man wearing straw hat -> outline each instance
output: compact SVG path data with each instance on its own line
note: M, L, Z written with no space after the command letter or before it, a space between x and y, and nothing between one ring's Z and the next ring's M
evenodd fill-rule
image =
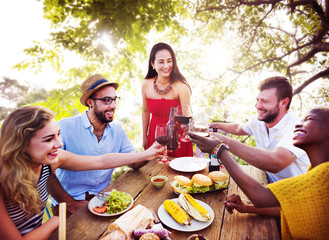
M58 122L61 130L61 135L63 142L63 149L67 150L74 153L84 155L99 155L107 153L125 153L136 152L125 132L119 123L113 120L116 107L120 98L116 93L119 84L114 82L110 82L99 74L95 74L84 81L81 87L82 95L79 101L85 106L89 108L80 115L63 119ZM72 171L57 169L56 174L51 177L48 182L48 189L53 198L52 204L53 206L53 212L56 216L58 211L57 202L66 202L67 206L68 214L72 213L85 204L96 194L101 191L110 184L113 169L104 170L82 171ZM136 168L140 166L135 165L130 167ZM122 165L126 165L123 161Z

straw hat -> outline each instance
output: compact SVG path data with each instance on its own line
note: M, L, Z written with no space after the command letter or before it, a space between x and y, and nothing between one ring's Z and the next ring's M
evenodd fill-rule
M81 86L81 91L83 95L81 96L80 101L83 105L88 107L88 105L86 102L87 99L95 92L104 86L109 85L113 86L116 90L119 86L119 84L114 82L110 82L106 79L100 74L97 74L93 75L84 81Z

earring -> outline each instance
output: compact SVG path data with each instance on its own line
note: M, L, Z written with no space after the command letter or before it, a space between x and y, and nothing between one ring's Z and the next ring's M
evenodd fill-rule
M154 66L153 69L154 70L155 70Z

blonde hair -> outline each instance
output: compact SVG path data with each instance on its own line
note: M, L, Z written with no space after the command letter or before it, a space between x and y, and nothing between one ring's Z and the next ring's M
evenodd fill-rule
M31 166L32 161L28 155L24 150L29 144L31 139L35 136L37 131L43 128L50 120L54 118L54 114L47 108L39 106L26 106L18 109L9 114L2 125L0 133L0 161L1 165L0 170L0 185L5 201L18 203L23 210L29 214L40 213L41 200L36 188L36 184L33 183L33 173Z

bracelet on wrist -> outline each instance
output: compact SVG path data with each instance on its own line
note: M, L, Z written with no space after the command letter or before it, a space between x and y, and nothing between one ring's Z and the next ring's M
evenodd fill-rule
M213 150L211 154L212 157L217 159L220 164L221 164L220 157L221 154L224 149L228 150L229 148L227 144L226 146L226 144L222 142L216 146Z
M223 150L227 150L228 151L229 150L229 146L224 143L222 143L218 148L217 155L216 156L219 161L221 160L219 160L221 155L222 154Z
M212 151L211 155L215 155L215 159L216 158L218 150L218 147L223 143L221 142L222 143L217 144Z

